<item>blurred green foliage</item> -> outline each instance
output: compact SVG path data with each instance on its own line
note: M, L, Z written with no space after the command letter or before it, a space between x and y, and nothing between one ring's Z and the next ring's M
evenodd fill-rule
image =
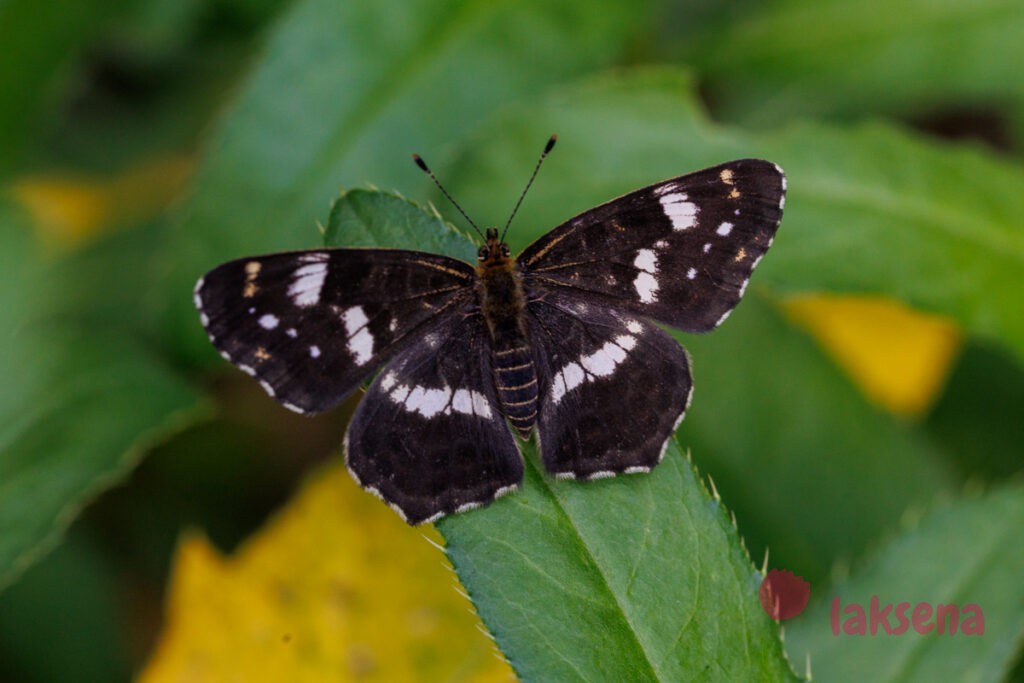
M1024 15L1018 2L780 0L758 3L561 1L503 4L454 0L388 0L373 4L310 0L92 0L88 3L0 1L0 180L0 318L0 587L0 681L124 680L144 662L160 623L160 598L175 537L186 524L200 525L223 547L233 547L285 498L307 465L336 451L351 403L313 422L288 415L222 364L202 334L190 299L194 279L222 260L262 251L316 246L338 189L373 184L449 210L407 157L421 151L472 215L489 224L506 215L545 137L556 130L562 140L516 220L511 239L517 248L576 212L637 186L735 157L764 155L786 167L791 185L783 226L743 305L713 337L681 339L695 356L696 401L676 440L702 473L712 476L752 554L809 578L817 604L795 624L786 648L798 672L809 654L815 672L839 681L860 661L880 662L874 680L929 680L932 673L980 681L1023 680L1024 564L1018 546L1024 430L1024 319L1020 307L1024 278L1024 80ZM951 319L966 333L966 346L929 415L897 418L869 402L806 333L779 312L786 294L814 291L888 296ZM521 636L550 616L501 590L529 591L531 578L513 562L491 568L484 551L517 511L503 505L448 520L441 526L466 585L512 664L532 678L556 668ZM832 639L820 620L830 596L898 592L909 580L929 603L978 601L991 619L985 637L946 648L930 639ZM154 210L126 210L146 192L104 194L95 180L132 176L146 162L188 158L194 176ZM565 519L593 523L568 536L599 569L620 566L602 554L612 532L638 533L581 507ZM719 548L723 560L699 566L683 555L668 561L709 572L745 566L737 536L727 526L679 543ZM523 501L573 496L532 475ZM689 482L681 507L711 503L696 480ZM425 234L408 247L464 249ZM26 199L26 187L42 190L50 215ZM677 469L651 478L668 497ZM608 497L648 485L607 482ZM395 214L371 205L363 213L386 223ZM530 539L517 539L517 556L532 560Z

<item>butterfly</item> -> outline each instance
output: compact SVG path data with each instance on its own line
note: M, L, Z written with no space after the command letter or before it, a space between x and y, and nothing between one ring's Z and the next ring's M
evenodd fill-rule
M667 443L691 402L692 386L689 354L656 324L698 334L719 326L740 301L753 270L772 243L782 215L787 181L779 165L763 160L741 159L653 184L586 211L551 230L514 258L497 228L487 228L474 265L438 254L399 249L329 248L241 258L216 267L197 282L193 298L211 342L227 360L257 379L266 391L286 407L303 414L318 413L338 404L378 369L350 422L344 440L345 461L354 479L414 525L481 506L517 488L525 469L516 439L536 437L543 467L556 478L593 479L649 471L662 459ZM553 135L538 161L527 188L556 141ZM414 159L465 216L420 158Z

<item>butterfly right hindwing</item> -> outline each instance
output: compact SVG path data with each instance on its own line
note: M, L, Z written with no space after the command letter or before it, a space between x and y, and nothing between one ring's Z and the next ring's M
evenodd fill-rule
M615 474L647 471L660 461L666 443L689 405L692 386L688 356L675 340L654 325L637 316L621 314L584 301L550 293L529 303L529 321L542 392L537 427L542 460L547 470L561 478L598 478Z

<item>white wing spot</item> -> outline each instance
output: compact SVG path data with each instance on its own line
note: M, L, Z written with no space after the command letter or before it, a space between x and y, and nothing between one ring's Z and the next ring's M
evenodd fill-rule
M580 357L580 364L588 374L598 377L608 376L612 374L616 366L625 358L626 354L625 350L613 342L608 342L592 354Z
M633 265L641 271L633 282L641 302L646 303L651 303L656 300L656 293L659 287L657 280L654 275L657 271L657 254L651 249L640 249L637 253Z
M703 249L703 253L709 253L713 245L709 242L704 244Z
M259 325L265 329L270 330L275 329L279 323L279 319L275 316L271 314L266 314L261 316L258 321Z
M634 320L629 320L626 324L627 329L631 332L635 334L639 334L642 330L642 325L638 321Z
M698 211L698 207L693 203L688 201L687 195L682 193L669 193L661 196L659 200L666 215L670 220L674 230L679 231L695 227Z
M295 328L288 328L286 331L286 335L291 338L297 338L297 332Z
M663 240L658 240L654 245L655 248L660 249L665 249L669 247L669 243L667 241Z
M471 391L464 389L459 389L454 392L450 409L458 413L473 415L473 408Z
M367 327L368 319L363 308L359 306L348 308L341 316L344 323L348 337L347 348L354 358L357 365L364 365L372 358L374 351L374 339Z
M642 270L637 276L634 283L639 299L643 303L651 303L656 300L659 287L657 280L652 274Z
M657 273L657 255L653 250L647 249L640 249L634 261L634 266L639 269L651 273Z
M585 381L585 374L581 366L576 363L569 363L561 372L562 377L567 391L571 391Z
M404 403L410 392L409 386L403 384L395 388L389 395L392 400L396 403Z
M450 409L458 413L469 415L475 415L489 420L492 416L490 405L485 396L475 391L464 389L459 389L454 392L451 403Z
M607 342L593 353L580 358L579 363L573 362L568 364L553 377L550 395L551 401L556 404L568 393L585 382L612 375L616 367L624 361L629 351L636 346L636 338L630 335L620 335L613 341Z
M562 373L558 372L553 379L551 391L551 399L553 403L558 404L567 391Z
M272 397L276 395L274 390L272 386L265 380L260 380L260 384L265 391Z
M695 268L692 267L688 269L687 275L687 279L692 280L696 279L697 272Z
M446 386L439 389L428 389L417 385L409 394L403 406L410 412L417 412L427 418L431 418L445 410L452 396L451 390Z
M729 235L734 227L733 223L729 222L723 222L716 231L717 234L724 237Z
M204 285L204 278L200 277L194 288L193 292L193 296L194 304L196 308L201 310L203 307L200 292Z
M475 391L471 391L471 395L473 407L473 411L475 415L489 419L492 417L490 405L486 398L480 393Z
M395 384L397 380L396 376L394 372L389 372L384 375L381 381L381 389L386 392L390 390Z
M288 290L288 294L296 306L307 307L315 305L319 302L321 293L328 271L328 265L326 261L326 255L318 254L309 254L302 257L300 261L306 264L296 269L293 275L293 280Z
M316 345L311 345L309 348L309 353L312 358L316 358L320 357L321 353L320 348Z

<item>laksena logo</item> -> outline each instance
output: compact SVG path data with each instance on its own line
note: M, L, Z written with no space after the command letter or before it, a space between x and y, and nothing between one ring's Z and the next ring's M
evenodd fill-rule
M961 608L956 605L937 604L933 607L930 603L920 602L912 607L910 602L900 602L894 606L890 603L882 607L877 596L871 596L867 610L860 604L850 603L843 607L839 596L835 596L831 603L830 622L833 635L877 635L880 629L886 635L902 635L910 628L922 636L932 633L955 635L958 631L965 635L983 635L985 628L983 611L979 605L974 603L966 604Z
M984 635L985 625L982 608L976 603L965 604L961 607L951 604L934 604L920 602L913 606L907 601L882 606L877 595L871 596L867 609L853 601L844 606L838 595L832 598L830 609L830 627L833 635L901 635L911 628L919 635L944 634ZM764 610L774 620L781 621L798 616L808 604L810 589L808 582L788 571L773 569L765 575L759 590L759 599Z

